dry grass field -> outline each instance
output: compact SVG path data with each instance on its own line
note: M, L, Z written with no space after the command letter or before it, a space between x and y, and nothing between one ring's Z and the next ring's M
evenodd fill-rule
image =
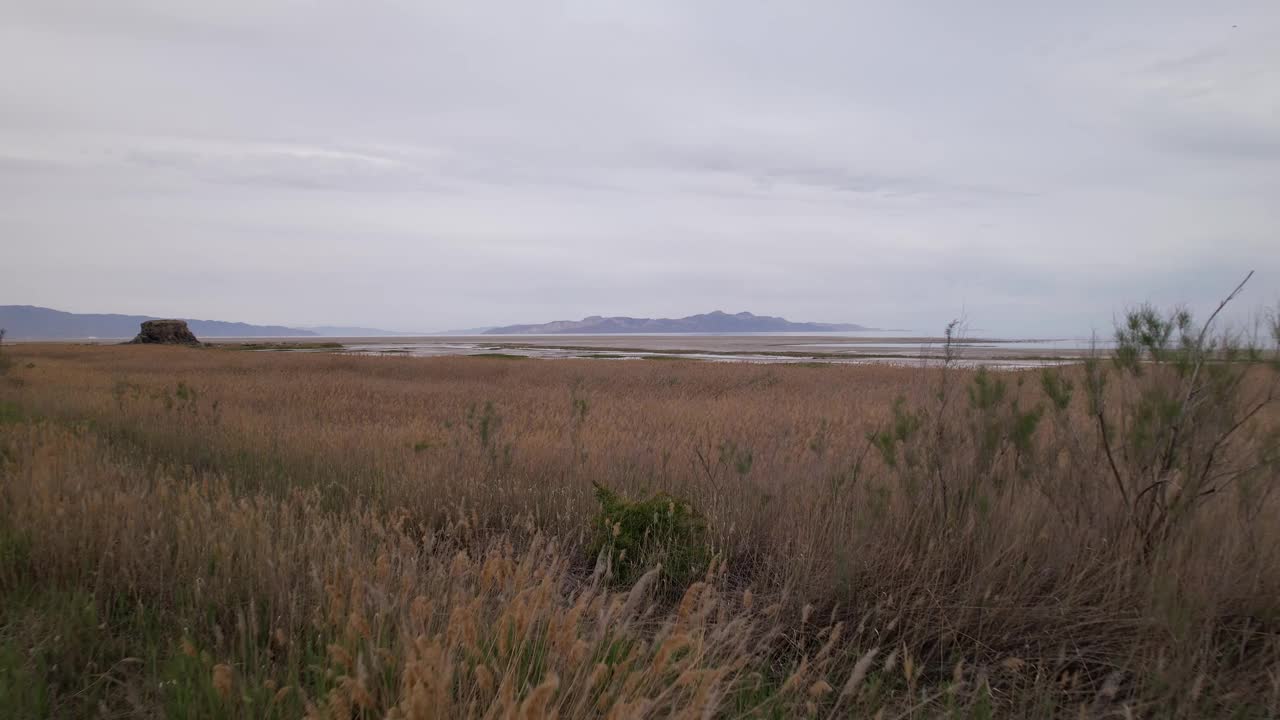
M458 358L423 359L185 348L6 345L0 387L0 704L6 717L628 718L633 717L1280 717L1280 508L1275 369L1264 362L1107 362L1062 370L995 373L860 367Z

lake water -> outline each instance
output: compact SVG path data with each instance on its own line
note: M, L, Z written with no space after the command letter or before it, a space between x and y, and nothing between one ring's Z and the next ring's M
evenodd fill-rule
M943 347L939 339L918 337L904 332L895 337L878 330L874 333L806 334L763 333L748 335L647 335L483 336L463 338L423 338L345 342L345 351L356 354L425 357L503 355L545 359L648 360L669 359L777 364L801 363L927 365L940 364ZM1010 340L987 339L952 343L960 365L1017 369L1074 362L1088 350L1088 342L1069 339Z

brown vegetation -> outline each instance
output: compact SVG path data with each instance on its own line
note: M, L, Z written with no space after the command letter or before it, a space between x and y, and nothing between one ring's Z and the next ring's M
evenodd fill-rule
M1280 705L1280 506L1276 498L1275 407L1264 402L1275 392L1275 371L1263 364L1199 363L1195 376L1147 357L1136 374L1111 361L1052 374L730 364L368 357L165 348L24 345L0 385L0 702L50 716L163 714L237 717L557 717L1026 716L1277 716ZM622 535L628 505L601 510L593 482L632 500L667 492L673 519L685 503L710 560L696 578L671 577L672 547ZM610 556L601 518L621 546L646 548L643 558Z

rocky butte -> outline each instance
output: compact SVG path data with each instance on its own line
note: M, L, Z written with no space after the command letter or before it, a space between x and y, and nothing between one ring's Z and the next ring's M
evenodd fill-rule
M140 333L128 344L200 345L200 342L190 330L186 322L178 319L161 319L142 321Z

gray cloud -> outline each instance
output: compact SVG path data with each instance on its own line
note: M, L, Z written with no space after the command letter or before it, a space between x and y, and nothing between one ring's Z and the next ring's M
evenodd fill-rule
M128 151L121 160L138 171L171 171L188 175L194 180L237 185L362 192L445 191L446 187L434 179L429 168L392 156L301 146L219 147L198 149L179 147L141 148Z
M1026 333L1088 332L1131 301L1208 303L1250 267L1261 271L1247 298L1267 303L1280 292L1275 230L1280 220L1280 18L1266 0L1219 3L1076 3L1069 7L928 3L874 7L823 1L792 6L745 3L434 3L280 0L210 3L132 0L103 4L51 0L7 6L0 32L0 237L5 237L6 272L0 302L43 304L66 309L173 314L275 323L351 323L422 329L577 317L595 313L678 315L718 308L929 330L964 308L977 326Z

